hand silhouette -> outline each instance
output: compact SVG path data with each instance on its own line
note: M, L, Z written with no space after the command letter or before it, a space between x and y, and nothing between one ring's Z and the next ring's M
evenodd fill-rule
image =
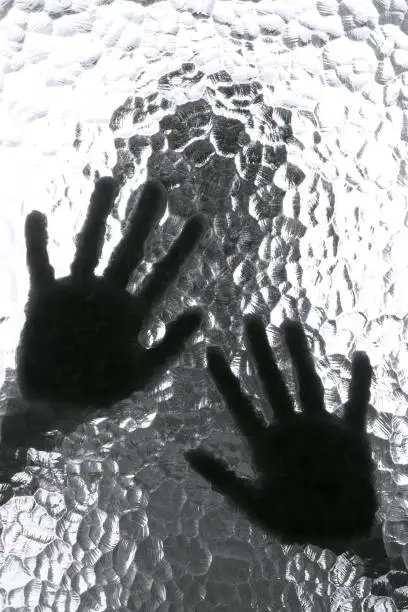
M159 261L137 296L132 295L125 290L132 271L142 261L144 244L152 229L159 221L165 209L166 193L161 183L152 180L146 183L123 238L116 247L102 276L97 278L94 273L101 254L107 219L117 195L117 183L108 176L97 181L82 230L78 237L76 251L69 276L56 280L47 253L47 220L45 215L33 210L26 218L25 231L28 267L30 278L30 292L26 310L26 321L22 331L17 352L17 379L24 399L68 403L80 406L95 404L102 407L125 398L135 391L140 390L157 374L161 373L183 348L189 338L198 328L202 320L202 310L193 307L169 324L164 339L150 350L146 350L138 343L138 334L153 305L159 300L177 276L181 267L204 235L208 226L206 216L196 213L186 222L180 234L165 257Z
M286 543L308 543L343 551L352 543L368 535L374 523L377 501L373 483L373 465L365 428L366 414L369 402L372 370L366 353L356 353L353 359L349 398L344 407L344 418L340 419L324 410L324 388L317 375L304 331L299 324L287 321L283 326L285 340L297 375L300 400L304 411L296 414L292 400L274 358L261 319L252 315L245 318L246 337L268 400L274 411L275 418L269 426L254 409L249 399L241 389L239 381L232 373L220 349L210 346L207 351L208 369L243 435L248 440L259 477L256 484L237 475L224 461L201 449L190 450L185 455L192 468L257 524Z

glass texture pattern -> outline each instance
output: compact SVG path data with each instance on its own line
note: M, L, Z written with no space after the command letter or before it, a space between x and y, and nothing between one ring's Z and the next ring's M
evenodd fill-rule
M134 287L166 251L188 216L199 210L211 217L212 230L167 297L166 312L158 308L143 337L147 347L163 336L166 323L189 306L204 305L207 315L204 328L157 385L89 418L74 422L68 435L53 434L53 452L21 447L16 454L1 440L0 575L0 609L6 612L146 612L391 611L408 609L408 426L407 161L408 121L408 7L403 0L264 0L259 2L224 0L0 0L0 333L1 419L25 409L15 382L15 351L22 326L28 285L24 241L24 218L35 207L49 216L49 252L57 276L65 275L74 252L74 237L83 223L95 176L112 175L120 180L120 198L108 223L107 238L98 270L102 270L120 237L130 193L150 177L161 179L169 191L167 214L148 245L145 260L131 280ZM251 474L247 451L205 370L205 344L220 344L246 388L261 408L262 401L250 371L242 338L242 316L253 311L264 315L271 345L277 348L282 317L298 315L308 327L328 409L334 413L347 396L352 352L366 350L375 369L368 426L375 462L384 554L371 551L376 560L370 568L353 553L339 556L316 547L284 546L254 527L188 468L182 452L203 442L244 474ZM279 358L294 392L290 369L283 353Z

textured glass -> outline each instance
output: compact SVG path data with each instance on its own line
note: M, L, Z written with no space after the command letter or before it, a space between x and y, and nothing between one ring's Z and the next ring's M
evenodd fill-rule
M24 317L28 278L25 266L24 218L34 208L49 214L49 254L58 277L66 274L74 252L74 238L83 222L96 173L118 177L122 188L118 205L109 222L100 271L121 234L128 196L149 176L160 178L169 190L168 214L147 247L145 263L134 274L134 287L167 249L189 215L200 209L211 218L212 231L155 314L144 335L146 346L162 337L166 323L188 306L203 304L207 314L205 327L157 385L80 424L67 437L54 435L54 452L10 451L4 438L1 445L0 611L83 612L328 611L390 611L408 609L408 487L407 188L408 90L408 9L405 0L264 0L260 2L213 0L0 0L0 334L1 414L16 414L24 407L14 380L14 354ZM375 370L368 427L375 460L386 556L380 554L371 571L360 557L311 547L283 546L254 527L187 467L182 451L203 442L243 473L251 473L247 450L205 370L205 345L220 344L260 407L262 403L242 343L242 316L251 311L267 317L270 343L278 348L281 318L298 313L308 329L330 412L336 411L347 394L352 352L366 349ZM279 353L279 361L295 390L286 356Z

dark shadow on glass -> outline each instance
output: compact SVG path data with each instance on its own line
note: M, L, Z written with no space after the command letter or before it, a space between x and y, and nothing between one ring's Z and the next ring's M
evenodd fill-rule
M17 351L17 379L23 398L32 402L47 402L68 403L79 407L89 405L106 406L130 396L132 392L140 390L164 371L170 362L174 360L203 320L202 309L192 307L169 324L164 339L150 350L144 349L138 341L138 335L146 318L177 277L183 265L202 239L208 228L208 219L199 212L188 219L179 235L164 258L158 262L136 297L125 290L130 276L143 257L145 241L162 216L166 202L166 192L160 181L147 181L137 203L133 202L133 211L124 236L116 247L102 276L96 277L94 272L101 254L107 219L117 195L117 184L111 177L103 177L96 182L85 222L77 240L77 246L69 277L56 279L47 252L47 217L36 210L27 215L25 230L30 287L25 322ZM134 192L130 199L137 200Z
M225 462L203 449L190 450L185 454L190 466L253 522L285 543L312 544L331 549L338 554L351 549L358 553L358 543L369 541L374 526L378 504L373 480L374 466L365 429L367 408L369 404L372 371L367 354L359 352L353 356L349 398L344 407L344 418L340 419L325 410L323 386L316 372L306 335L301 325L287 320L283 325L284 338L297 376L299 398L304 411L298 414L271 350L261 318L252 315L245 318L245 329L248 345L268 401L274 412L273 422L268 424L255 409L232 372L220 349L210 346L207 351L208 367L213 379L240 431L249 443L258 477L255 483L238 475Z

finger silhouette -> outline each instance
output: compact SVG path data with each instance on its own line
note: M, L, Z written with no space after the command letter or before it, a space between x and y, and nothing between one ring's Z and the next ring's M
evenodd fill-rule
M35 210L27 215L25 225L25 234L27 261L27 265L29 273L31 290L36 291L43 290L55 281L54 269L50 264L47 249L48 238L47 225L47 216Z
M283 376L278 367L267 339L266 331L263 325L260 317L253 315L247 315L244 320L245 330L250 351L253 356L258 374L266 394L268 401L274 412L277 419L284 419L292 416L295 412L293 403L285 383Z
M353 357L351 379L349 391L349 398L345 405L344 412L344 418L346 423L364 433L366 425L366 419L370 396L370 391L372 376L372 370L369 358L364 352L356 352Z
M199 212L188 219L178 237L174 242L167 253L154 267L153 271L144 284L139 295L144 301L148 308L161 299L168 288L178 275L182 266L200 242L208 227L208 218Z
M217 347L211 346L207 348L207 359L208 369L215 383L218 390L221 394L239 429L244 436L249 440L260 433L265 428L265 424L262 418L256 414L254 407L247 396L242 390L239 380L232 372L221 350Z
M144 186L138 203L132 213L128 227L123 237L114 250L103 275L106 280L121 288L126 288L132 273L143 259L145 243L150 233L162 216L165 210L167 196L163 184L156 180L150 180ZM135 192L131 195L130 202L136 200L138 194Z
M92 195L84 224L77 238L76 251L71 266L71 276L77 280L87 279L93 275L101 255L106 227L106 220L112 209L118 190L116 182L113 178L107 176L99 179L96 183Z
M198 308L192 308L168 324L165 335L162 341L155 346L145 352L142 363L138 366L137 378L138 382L138 389L144 387L147 381L151 381L159 375L163 373L170 361L177 357L183 349L189 338L197 331L203 320L204 316L202 309Z
M211 484L212 488L226 497L237 507L256 523L263 524L263 516L265 511L262 507L262 502L258 490L248 479L237 476L235 472L229 469L226 462L213 456L211 453L202 449L195 449L186 452L184 456L194 471L200 475Z
M286 320L283 325L283 329L286 343L297 374L299 389L299 397L305 414L312 415L312 414L319 415L325 412L324 403L324 389L321 381L316 372L313 359L309 349L306 335L301 325L293 321Z

